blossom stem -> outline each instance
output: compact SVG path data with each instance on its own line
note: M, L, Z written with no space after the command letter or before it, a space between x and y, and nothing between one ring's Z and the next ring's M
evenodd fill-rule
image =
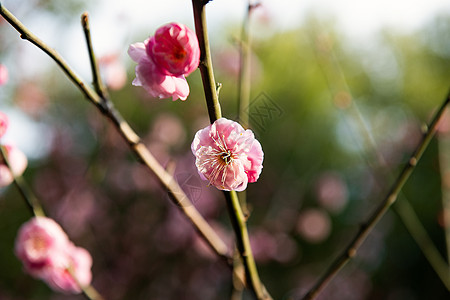
M199 42L200 52L200 62L199 67L201 74L208 111L209 117L211 123L222 117L220 104L218 98L212 63L206 20L205 5L204 1L198 0L192 0L195 24L196 34Z
M307 300L314 299L326 286L332 279L346 264L351 258L355 256L358 250L368 235L379 221L393 204L396 202L398 195L409 178L430 142L436 131L437 126L442 117L446 107L450 102L450 92L443 103L435 114L424 135L421 141L406 164L387 194L376 210L372 214L365 223L361 225L358 232L340 256L336 259L325 273L303 298L303 300Z
M226 199L232 225L236 235L237 247L240 253L246 273L246 279L258 299L272 299L270 297L261 283L251 248L248 231L246 224L246 219L241 208L237 194L234 190L229 192L224 192Z
M141 141L139 137L114 107L112 102L107 98L105 102L92 88L85 84L77 74L73 71L59 54L53 49L48 46L32 33L10 12L0 3L0 14L20 33L22 38L27 40L49 55L61 68L69 78L80 90L91 103L95 105L104 116L112 122L114 126L127 143L131 150L137 157L157 178L162 185L169 191L172 196L171 198L177 205L207 243L218 256L228 262L230 261L226 244L223 241L201 215L172 176L170 176L154 157Z
M206 17L205 6L207 2L200 0L192 0L195 26L197 36L201 53L199 68L201 73L210 122L213 123L218 119L222 117L221 113L221 109L217 94L217 87L215 82L211 57L210 48L206 23ZM247 281L247 285L258 299L272 299L265 289L260 280L250 245L249 237L246 223L246 219L242 211L236 191L224 191L226 199L230 217L236 237L238 250L243 261Z
M24 200L32 215L37 216L45 216L44 212L38 200L33 193L22 176L23 175L16 176L12 170L9 161L8 161L6 148L4 146L0 146L1 159L4 163L11 173L13 177L14 183Z

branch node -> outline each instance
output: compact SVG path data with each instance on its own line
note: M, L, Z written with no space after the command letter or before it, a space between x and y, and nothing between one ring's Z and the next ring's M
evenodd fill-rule
M347 256L350 258L352 258L356 255L357 251L355 248L352 248L347 251Z

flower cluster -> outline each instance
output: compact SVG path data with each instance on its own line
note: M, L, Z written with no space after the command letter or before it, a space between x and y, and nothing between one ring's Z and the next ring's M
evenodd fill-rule
M200 177L219 189L227 191L233 190L238 191L242 191L246 189L248 183L256 182L262 170L263 154L261 145L255 138L252 130L246 130L238 123L221 117L212 124L197 132L191 145L191 149L196 158L196 164Z
M48 284L53 290L68 293L78 293L82 291L80 286L86 286L90 284L92 277L91 269L92 263L92 259L88 251L83 248L77 247L69 240L66 234L63 230L54 220L44 217L35 217L21 226L15 244L15 255L22 261L25 271L34 277L42 280Z
M0 187L4 187L9 185L14 181L14 176L18 176L22 175L26 168L28 163L28 161L24 153L14 145L9 144L7 145L0 145L2 147L4 147L5 152L9 165L9 169L3 160L0 160ZM6 133L9 123L7 115L1 112L0 113L0 138Z
M149 94L154 97L178 99L185 100L189 94L189 87L185 77L191 73L198 67L200 55L200 51L198 41L194 32L184 25L179 23L171 23L161 27L156 31L154 36L149 37L147 40L129 45L128 53L133 60L138 63L135 70L136 76L132 85L144 87Z

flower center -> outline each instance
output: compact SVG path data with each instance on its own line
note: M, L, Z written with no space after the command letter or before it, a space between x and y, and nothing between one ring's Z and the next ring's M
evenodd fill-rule
M47 245L47 244L44 238L40 236L36 236L36 237L32 239L32 247L37 251L41 251L45 249Z
M219 156L226 165L228 165L232 162L233 158L230 150L227 150L227 151L220 153Z
M172 52L173 58L173 60L177 61L181 61L185 59L187 53L186 52L183 48L179 47L178 47Z

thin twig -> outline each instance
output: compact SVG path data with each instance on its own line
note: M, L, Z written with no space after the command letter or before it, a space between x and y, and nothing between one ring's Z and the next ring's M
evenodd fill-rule
M411 175L431 140L436 130L437 125L441 118L446 107L450 101L450 93L449 93L432 120L428 128L421 141L392 186L390 190L379 206L364 224L362 224L359 231L344 251L333 263L327 271L303 298L304 300L309 299L314 299L328 283L351 258L355 256L359 248L373 228L395 202L399 193L410 176Z
M425 257L433 268L441 280L447 288L450 286L450 272L444 272L442 266L448 269L448 265L434 244L409 203L407 198L403 196L403 199L406 203L393 206L393 209L397 214L407 229L422 251ZM335 54L332 46L328 47L324 47L324 55L329 54L331 64L336 71L335 81L339 81L343 87L333 87L331 76L325 71L329 69L322 65L322 61L316 51L314 52L327 81L332 97L336 97L336 89L340 93L345 93L347 98L345 103L337 104L341 108L352 112L356 119L366 145L375 152L376 159L381 166L387 167L386 161L381 152L377 151L376 143L355 103L352 99L351 92L346 79L339 62ZM382 178L391 178L390 174L386 173L375 177ZM371 167L372 165L365 156L366 163Z
M409 232L415 234L411 234L428 261L439 277L449 292L450 290L450 275L448 265L433 243L431 239L420 222L411 204L405 199L401 199L394 204L395 214L401 215L401 219Z
M241 29L241 35L239 43L238 41L239 55L239 72L237 88L238 98L238 105L237 109L238 113L237 119L244 128L249 128L249 108L251 84L250 67L251 67L249 55L251 44L251 36L249 31L250 27L250 15L253 7L251 1L252 0L248 0L247 13L245 14ZM246 190L238 192L238 198L246 219L248 219L250 215L247 204L247 193ZM243 289L240 285L233 284L232 300L242 299ZM237 270L243 269L242 260L238 260L234 259L234 269Z
M247 7L247 12L244 18L241 30L241 37L239 43L239 52L240 54L238 84L238 120L244 128L248 128L250 125L249 120L250 110L249 112L251 85L251 62L250 55L251 45L250 22L251 15L254 9L260 5L259 1L254 4L252 0L248 0ZM247 205L247 193L245 189L244 191L238 193L238 194L242 209L246 217L248 218L250 214Z
M214 77L208 35L206 24L206 17L205 6L207 2L199 0L192 0L195 25L196 32L201 52L199 68L201 73L210 122L212 123L221 117L221 109L217 94L217 88ZM251 250L247 228L244 215L241 208L237 195L235 191L225 191L224 194L228 205L230 218L235 232L237 242L237 246L243 261L246 275L247 283L250 289L258 299L272 299L261 283L257 270L253 255Z
M230 300L242 300L243 292L245 288L245 284L243 284L245 276L245 271L241 257L238 249L235 250L235 251L233 263L233 267L232 286Z
M173 177L168 174L141 141L139 137L114 107L111 101L104 101L94 90L84 83L78 75L73 71L59 54L53 49L48 46L33 34L13 15L0 3L0 14L20 33L22 38L27 40L41 49L53 59L62 69L66 75L70 78L86 97L86 98L98 108L102 114L112 122L117 130L127 143L132 151L139 159L139 160L153 172L159 181L170 193L173 200L215 253L221 258L228 262L230 261L227 246L200 214Z
M101 78L97 61L93 48L90 30L89 16L87 12L84 12L81 17L81 22L85 36L87 46L90 60L91 68L93 79L92 78L94 88L98 95L103 99L108 98L107 90L106 89Z
M248 128L249 124L249 115L248 108L249 110L250 92L250 79L251 81L250 72L251 62L249 58L251 44L250 33L250 15L253 7L250 0L248 0L247 12L244 18L241 30L241 38L239 42L239 47L240 61L238 81L238 119L241 123L244 128Z
M7 151L5 146L1 145L0 146L1 161L6 165L13 177L13 181L15 185L20 193L32 215L37 216L45 216L43 209L38 200L27 184L22 175L16 175L12 170L8 157Z

